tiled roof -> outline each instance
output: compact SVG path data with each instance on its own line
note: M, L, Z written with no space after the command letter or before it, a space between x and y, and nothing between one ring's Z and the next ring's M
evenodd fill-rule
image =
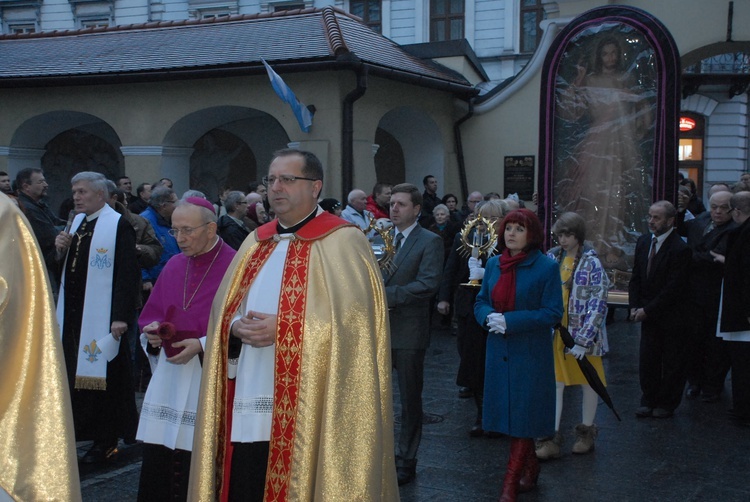
M71 31L0 36L0 86L21 85L40 85L44 82L62 83L62 79L68 80L109 81L114 77L124 80L182 78L197 72L206 77L231 71L249 74L262 72L261 57L280 72L325 69L334 69L342 65L363 62L371 72L389 78L410 81L418 85L447 89L460 94L474 94L471 84L459 74L430 60L423 60L409 54L392 41L374 32L354 17L337 9L327 7L322 9L307 9L268 14L235 16L213 20L166 22Z

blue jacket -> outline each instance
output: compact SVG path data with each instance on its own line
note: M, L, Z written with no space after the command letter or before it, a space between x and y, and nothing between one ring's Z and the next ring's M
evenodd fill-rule
M157 238L161 244L163 249L159 263L153 267L146 269L141 269L143 281L154 283L164 267L171 257L181 252L175 238L168 233L171 228L166 220L159 215L150 205L141 215L151 223Z
M505 334L489 333L487 343L483 418L483 429L501 432L514 437L530 438L547 436L554 434L555 418L555 381L553 351L553 326L561 320L563 311L560 274L557 263L535 249L516 269L516 284L515 310L504 313L507 329ZM495 256L488 261L481 289L475 304L475 316L478 323L487 329L486 319L489 314L495 312L491 297L492 291L500 276L499 257Z

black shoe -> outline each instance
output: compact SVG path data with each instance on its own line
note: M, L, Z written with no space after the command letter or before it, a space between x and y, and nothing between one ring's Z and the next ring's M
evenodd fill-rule
M696 399L700 394L701 390L699 386L695 385L689 385L686 391L686 398L689 399Z
M88 464L100 463L105 461L114 459L118 453L117 444L108 446L104 443L95 442L93 446L89 450L80 460L81 463Z
M504 434L499 432L493 431L486 431L485 434L487 438L492 439L496 439L500 438L504 436Z
M484 435L484 431L481 424L476 424L470 429L469 433L469 437L480 437Z
M654 418L658 418L662 419L667 418L671 418L673 415L673 411L662 408L656 408L652 411L652 415Z
M635 412L635 415L640 418L652 417L653 415L653 408L646 406L642 406L638 408L637 408Z
M398 485L401 486L410 483L415 479L416 473L416 466L409 467L405 466L397 466L396 470L397 474Z
M473 397L473 392L470 388L466 387L461 387L460 386L458 396L459 394L459 398L468 398Z

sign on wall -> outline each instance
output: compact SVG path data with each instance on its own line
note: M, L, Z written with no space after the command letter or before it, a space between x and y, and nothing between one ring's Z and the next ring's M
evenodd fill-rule
M531 155L523 156L505 156L504 161L504 189L505 195L516 193L521 200L527 201L531 201L534 189L534 173L535 157Z

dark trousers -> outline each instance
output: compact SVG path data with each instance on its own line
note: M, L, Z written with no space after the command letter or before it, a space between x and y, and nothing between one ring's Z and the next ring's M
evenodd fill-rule
M685 367L689 344L685 343L683 333L674 329L668 330L663 327L646 321L641 326L639 372L642 394L641 405L653 408L661 408L672 411L679 406L686 380Z
M728 347L731 359L732 383L732 393L733 409L735 414L745 419L750 420L750 342L725 342Z
M229 492L228 501L233 502L263 502L266 479L266 475L270 442L255 442L253 443L233 443Z
M728 351L722 338L716 337L716 328L718 320L718 312L706 310L699 306L694 306L696 312L695 319L695 330L692 335L688 356L687 367L687 379L689 384L702 389L704 394L711 395L718 394L722 392L730 364Z
M473 393L478 412L478 419L481 419L481 414L485 373L486 345L487 333L477 322L473 315L467 316L458 316L458 335L460 339L459 350L460 359L457 380L457 385L471 388Z
M416 465L416 454L421 440L423 411L422 406L422 393L423 387L425 350L392 349L392 357L393 367L396 369L401 403L401 419L399 436L396 446L396 460L397 466L404 466L408 467Z
M144 443L142 453L142 466L139 483L138 502L165 501L187 501L191 455L191 451L179 450L173 450L164 446Z

